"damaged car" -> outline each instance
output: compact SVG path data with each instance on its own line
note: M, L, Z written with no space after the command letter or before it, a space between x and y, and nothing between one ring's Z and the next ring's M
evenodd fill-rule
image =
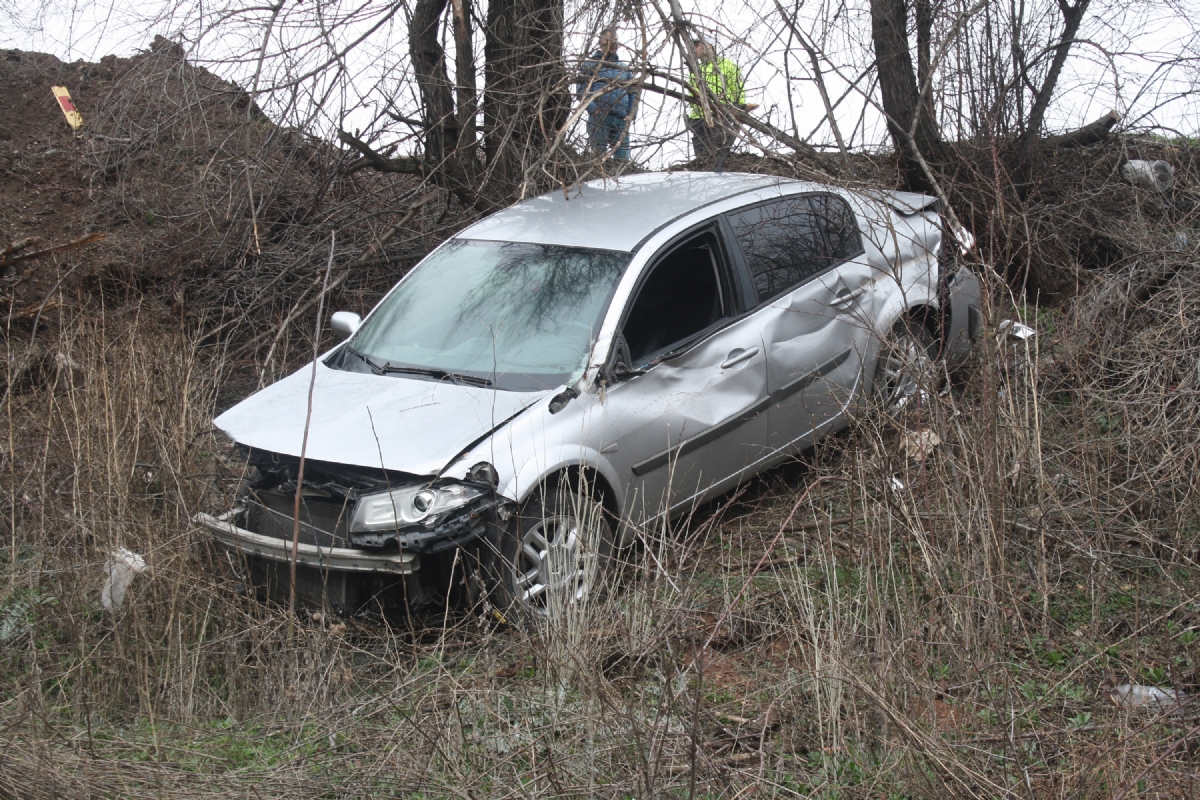
M926 380L964 364L981 329L979 280L959 259L959 244L932 197L900 192L861 192L764 175L678 172L627 176L533 198L473 224L432 251L365 316L337 311L330 324L345 338L319 359L222 413L214 424L235 442L245 467L245 483L232 510L196 519L250 569L256 587L286 586L294 559L300 597L344 613L441 598L458 570L498 607L547 616L556 602L577 602L596 590L596 565L662 516L676 517L839 430L858 412L920 403Z

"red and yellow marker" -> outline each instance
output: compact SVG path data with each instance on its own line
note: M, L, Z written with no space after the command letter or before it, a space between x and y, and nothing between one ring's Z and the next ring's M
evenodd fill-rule
M83 123L82 117L72 102L69 92L66 87L58 86L52 86L52 91L62 109L68 123L73 129L78 129Z

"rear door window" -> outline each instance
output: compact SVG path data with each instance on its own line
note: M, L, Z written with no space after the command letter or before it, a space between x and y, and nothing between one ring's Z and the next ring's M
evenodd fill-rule
M741 247L760 304L791 290L829 268L862 252L861 240L853 213L844 200L833 195L788 197L728 214L727 219Z
M864 252L860 234L854 213L847 202L841 197L833 195L823 195L810 198L817 212L829 246L829 259L832 265L854 258Z

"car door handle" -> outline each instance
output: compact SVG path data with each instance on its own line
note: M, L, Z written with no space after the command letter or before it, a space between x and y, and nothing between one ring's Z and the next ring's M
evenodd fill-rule
M728 369L747 362L759 354L761 348L753 347L749 349L743 349L739 348L730 352L725 360L719 365L723 369Z
M855 300L865 292L866 286L861 286L854 290L844 289L838 292L837 297L829 304L840 311L846 311L852 306Z

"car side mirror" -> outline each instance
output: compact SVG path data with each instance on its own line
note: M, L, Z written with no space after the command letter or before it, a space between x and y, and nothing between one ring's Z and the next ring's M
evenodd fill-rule
M332 314L330 322L331 328L345 338L354 334L360 326L362 320L359 314L347 311L337 311Z

